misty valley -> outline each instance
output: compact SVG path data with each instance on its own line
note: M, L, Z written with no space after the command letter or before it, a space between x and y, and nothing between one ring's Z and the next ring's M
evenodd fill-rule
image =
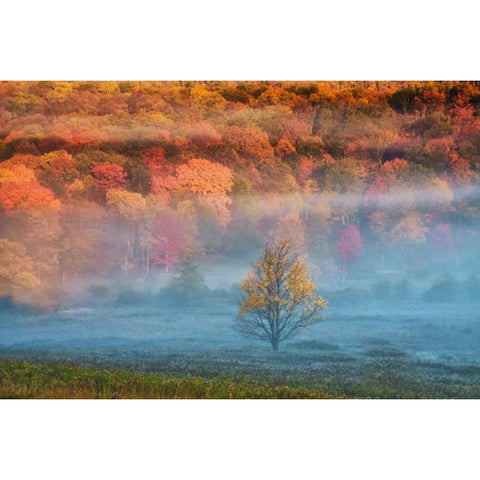
M480 82L85 82L0 82L0 397L15 398L480 398L480 85Z
M239 274L221 278L215 267L203 268L209 289L202 297L180 305L170 302L159 295L160 286L147 291L144 286L102 291L99 299L95 289L66 298L56 308L9 307L4 304L0 318L2 334L0 348L3 357L42 363L66 363L178 376L256 378L279 384L321 390L334 396L441 397L477 397L480 372L478 349L480 330L478 303L468 295L470 283L453 283L434 302L428 299L432 284L426 280L407 284L403 281L390 282L384 278L352 279L349 288L334 289L324 286L321 292L329 302L325 319L287 341L275 352L268 344L242 335L234 328L238 307L234 292L242 270L237 262L231 269Z

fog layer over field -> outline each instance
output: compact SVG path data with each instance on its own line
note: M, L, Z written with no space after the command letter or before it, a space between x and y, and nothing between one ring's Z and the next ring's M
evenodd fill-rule
M178 265L167 271L152 268L148 276L115 271L102 278L78 278L46 293L48 301L20 303L8 298L3 299L0 317L1 327L0 354L45 360L84 362L102 366L121 366L136 369L185 373L226 372L294 372L316 376L361 376L360 370L374 366L380 372L388 372L392 367L407 364L425 381L446 376L468 381L479 372L478 347L480 336L478 261L478 231L473 222L449 225L447 232L428 222L429 212L445 205L444 196L420 189L381 196L380 200L399 216L406 205L415 208L419 220L395 232L398 222L384 228L382 243L367 227L371 214L361 197L321 194L303 198L290 196L268 201L268 196L257 197L253 207L257 226L263 225L263 239L258 230L241 232L246 238L254 233L254 240L227 254L201 258L198 262L207 287L197 296L183 299L170 294L167 286L180 275ZM258 255L262 241L272 241L286 238L295 243L309 267L320 294L328 300L325 321L301 332L283 345L279 353L272 353L269 345L240 335L234 328L238 305L239 284ZM353 226L359 232L361 245L345 243L346 254L342 257L342 233ZM456 201L475 205L478 199L475 189L459 189L454 192ZM333 212L319 220L314 212L327 210ZM349 218L349 211L361 212ZM453 215L454 206L444 216Z

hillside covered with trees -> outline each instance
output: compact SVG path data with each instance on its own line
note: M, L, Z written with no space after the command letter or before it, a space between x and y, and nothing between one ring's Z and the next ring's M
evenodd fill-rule
M182 257L188 254L201 261L237 258L256 252L266 240L287 240L307 256L318 273L344 284L354 268L404 268L419 273L448 260L460 263L478 259L480 210L477 187L480 179L480 82L78 82L2 82L0 88L0 295L20 295L40 289L117 278L147 279L156 274L175 271Z

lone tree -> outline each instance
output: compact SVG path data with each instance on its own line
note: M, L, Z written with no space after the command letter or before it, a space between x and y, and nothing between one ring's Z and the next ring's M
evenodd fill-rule
M326 308L327 303L325 299L317 295L316 286L309 275L307 267L303 262L299 254L294 251L290 243L285 241L275 244L267 244L263 249L260 257L253 270L248 272L246 278L240 286L242 297L240 308L237 317L237 327L243 334L270 342L274 350L278 350L279 344L300 329L307 327L323 319L322 311Z

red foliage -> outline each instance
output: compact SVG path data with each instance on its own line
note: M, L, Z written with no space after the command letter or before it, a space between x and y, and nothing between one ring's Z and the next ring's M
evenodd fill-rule
M401 170L408 167L408 162L402 159L396 158L383 164L374 180L367 189L364 198L364 205L367 207L373 207L376 205L378 197L387 193L391 187L395 184L397 173Z
M179 263L179 254L185 242L185 237L181 227L177 219L172 215L165 214L160 216L158 223L158 235L150 250L150 261L159 265L170 266Z
M298 174L298 179L303 186L307 180L311 177L312 172L314 168L314 160L311 158L302 156L299 161L297 166Z
M108 162L104 162L94 167L93 172L95 181L94 182L95 190L99 192L104 193L113 188L117 188L121 187L125 184L127 175L123 168L116 164Z
M287 123L283 137L286 140L290 141L291 143L295 143L302 138L311 135L310 129L310 125L303 121L299 119L292 119Z
M169 174L157 173L153 173L151 179L150 183L151 189L151 193L159 195L168 195L172 191L178 188L178 183L177 179L173 176Z
M24 138L23 138L15 144L15 153L20 154L33 155L37 155L40 153L38 148L36 144L29 140Z
M64 182L72 181L71 180L76 171L76 161L67 151L63 150L51 152L41 157L41 167L45 172L58 178Z
M435 138L428 141L425 145L425 150L429 152L433 152L438 151L443 152L449 154L453 151L455 147L455 143L453 137L444 137L440 138Z
M388 192L388 191L394 182L391 178L387 178L383 176L377 176L372 184L367 188L364 199L364 205L367 207L373 207L376 205L378 197Z
M165 161L165 150L161 147L152 147L145 151L143 155L143 160L144 164L150 168L152 172L159 170L164 167Z
M399 171L403 169L408 167L408 163L406 160L399 158L395 158L395 159L388 161L385 162L382 166L380 170L382 173L389 174L395 174Z
M458 153L456 151L452 151L449 156L449 170L453 179L453 183L460 185L466 185L470 184L472 174L469 162L464 159L459 157Z

